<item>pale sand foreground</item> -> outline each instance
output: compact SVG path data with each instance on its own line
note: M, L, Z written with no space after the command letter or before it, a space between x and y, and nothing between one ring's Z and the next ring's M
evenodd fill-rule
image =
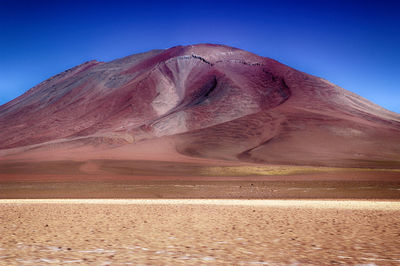
M400 201L266 200L148 200L134 199L130 200L106 199L44 199L42 200L0 200L0 264L5 265L38 264L111 264L115 265L138 264L160 265L193 264L290 264L294 263L315 264L353 263L387 265L400 265Z

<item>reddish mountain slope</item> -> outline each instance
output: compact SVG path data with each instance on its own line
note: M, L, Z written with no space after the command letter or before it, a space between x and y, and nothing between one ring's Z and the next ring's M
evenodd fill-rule
M239 161L266 163L400 168L400 115L386 110L325 80L300 72L271 59L258 56L242 50L220 45L179 46L164 50L155 50L108 62L90 61L64 72L41 83L14 100L0 107L0 155L16 158L50 154L73 158L77 156L98 157L101 153L104 158L163 159L182 158L186 156Z

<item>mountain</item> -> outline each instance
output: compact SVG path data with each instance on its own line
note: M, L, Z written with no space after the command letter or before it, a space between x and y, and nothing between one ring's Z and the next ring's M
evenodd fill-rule
M92 158L150 160L180 160L196 158L272 164L314 165L351 167L400 168L400 115L386 110L359 96L320 78L298 71L271 59L259 56L243 50L222 45L200 44L187 46L178 46L165 50L157 50L129 56L109 62L89 61L57 75L39 84L11 102L0 106L0 157L11 159L59 159Z

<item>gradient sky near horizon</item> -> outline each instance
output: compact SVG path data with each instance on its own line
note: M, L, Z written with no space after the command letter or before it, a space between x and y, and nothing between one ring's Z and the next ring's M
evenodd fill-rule
M13 99L47 78L88 60L108 61L135 53L178 45L202 43L217 43L237 47L263 56L272 58L299 70L324 78L344 88L360 95L392 111L400 113L400 1L321 0L317 1L295 0L267 1L211 1L205 0L189 1L117 1L82 1L0 0L0 105Z

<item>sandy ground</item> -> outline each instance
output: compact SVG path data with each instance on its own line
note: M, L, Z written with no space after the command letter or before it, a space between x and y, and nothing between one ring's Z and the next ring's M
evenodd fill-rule
M400 201L310 200L145 200L78 199L60 200L45 200L0 200L0 265L47 264L80 264L111 265L144 264L148 265L209 264L240 264L244 265L263 264L332 264L339 263L352 264L356 263L374 265L400 265Z

